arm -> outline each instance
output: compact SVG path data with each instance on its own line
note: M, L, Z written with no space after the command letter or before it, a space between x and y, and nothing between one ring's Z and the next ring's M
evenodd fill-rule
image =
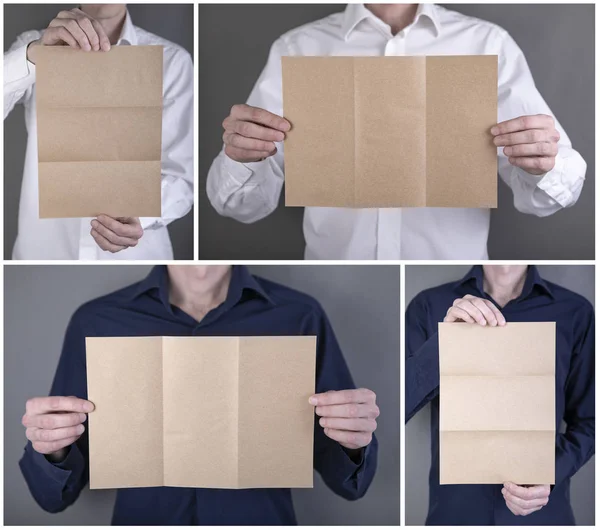
M566 433L557 435L556 464L556 485L573 476L591 457L595 451L595 341L594 312L591 306L587 305L574 317L576 341L572 355L570 368L565 389L565 411L564 420L566 424Z
M434 334L429 333L427 324L428 316L428 309L421 296L417 296L408 306L405 318L405 400L405 421L407 422L418 412L439 394L439 360L438 337L437 330Z
M272 138L277 148L254 162L246 162L236 161L225 153L225 146L212 163L207 179L207 195L215 210L221 215L233 218L243 223L252 223L267 216L274 211L278 204L284 179L283 158L283 143ZM272 46L267 63L248 99L247 104L258 109L264 109L278 116L283 114L281 75L281 56L288 54L284 41L279 39Z
M512 154L510 162L504 149L500 148L498 166L500 177L512 188L515 208L521 212L542 217L550 215L564 208L572 206L578 199L585 179L586 163L578 152L573 149L568 136L540 94L537 89L523 53L515 42L505 31L501 30L499 37L500 41L499 61L498 118L500 123L520 117L533 118L540 115L548 122L545 129L539 124L510 130L511 132L524 131L532 135L548 136L540 139L535 156L527 159L513 158L530 155L534 153L523 154L524 145L519 145L519 152ZM533 137L525 141L521 140L515 143L532 145L539 140ZM512 144L503 142L494 142L499 146L507 146Z
M410 420L416 413L439 394L439 348L437 328L437 321L433 324L436 330L433 334L430 330L432 326L428 322L430 318L428 307L423 297L419 295L410 303L406 313L406 360L405 364L406 380L406 421ZM506 324L505 318L495 305L488 300L465 294L464 298L456 298L444 317L443 322L466 322L483 326L502 326Z
M38 504L45 510L52 513L60 512L72 504L77 498L88 480L88 443L87 430L82 435L61 450L36 443L28 442L19 465L32 495ZM77 312L68 326L60 359L50 394L52 396L75 396L83 399L87 398L85 359L85 339L77 319ZM61 410L61 414L54 414L54 418L70 416ZM31 420L24 419L25 423L31 424ZM35 398L39 400L49 398Z
M27 55L27 48L30 43L40 38L40 31L28 31L18 36L16 40L11 46L8 52L4 53L4 67L3 71L4 79L4 120L17 103L27 104L30 100L32 96L35 79L35 65L28 60Z
M331 437L343 433L337 429L335 433L326 434L317 416L315 417L314 466L328 487L337 494L349 500L354 500L364 496L373 479L377 464L377 440L374 435L367 440L359 442L353 450L348 443L345 447ZM320 310L310 315L305 329L307 334L317 334L317 350L316 389L318 393L338 390L354 389L355 386L339 347L334 333L324 313ZM373 402L368 408L373 409L378 415L378 410ZM330 392L324 396L344 394L342 392ZM324 395L311 397L312 404L314 398L321 399ZM372 392L363 389L361 392L373 394ZM346 405L332 405L332 407L343 407ZM321 400L316 408L321 408Z

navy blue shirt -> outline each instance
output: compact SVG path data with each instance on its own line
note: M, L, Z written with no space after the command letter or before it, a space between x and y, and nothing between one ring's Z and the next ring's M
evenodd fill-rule
M316 392L354 388L353 382L331 327L320 305L309 296L266 280L253 277L244 266L234 266L226 300L199 322L169 302L169 281L166 266L157 266L143 281L85 304L76 311L68 326L61 356L50 394L87 398L85 347L85 336L176 336L317 335ZM242 490L155 487L118 489L112 524L163 525L190 524L296 524L290 489L248 489ZM84 434L69 450L66 459L59 464L52 464L29 443L20 462L20 467L33 496L41 507L50 512L60 512L74 502L88 481L88 437ZM324 481L335 493L349 500L358 499L364 495L374 476L377 458L377 439L351 458L343 447L326 436L316 420L314 447L314 467ZM123 452L136 449L123 447Z
M591 304L581 296L542 279L534 266L529 266L522 294L502 308L483 291L483 268L476 265L462 280L423 291L413 299L406 312L406 421L410 420L422 407L431 401L431 466L429 480L429 509L426 523L433 525L570 525L575 523L570 503L570 478L594 455L595 415L594 392L594 313ZM502 485L439 485L439 357L437 327L455 300L468 294L489 300L499 307L507 322L556 321L556 484L552 489L548 504L540 510L526 516L515 516L508 509L501 493ZM560 431L562 420L566 425L566 430Z

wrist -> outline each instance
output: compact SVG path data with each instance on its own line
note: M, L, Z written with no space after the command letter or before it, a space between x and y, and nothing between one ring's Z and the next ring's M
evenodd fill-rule
M45 456L48 461L54 464L60 464L66 459L69 449L70 448L66 447L52 453L46 454Z

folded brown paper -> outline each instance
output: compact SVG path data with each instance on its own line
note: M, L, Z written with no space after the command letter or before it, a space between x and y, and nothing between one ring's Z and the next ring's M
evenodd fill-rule
M108 52L86 52L63 46L40 46L36 53L36 93L38 148L39 218L94 217L101 213L116 217L161 217L161 155L163 46L115 46Z
M285 139L285 174L286 206L369 207L497 207L497 149L493 144L490 129L497 121L497 56L476 56L324 57L282 57L284 116L293 124Z
M524 485L555 484L555 322L529 322L525 323L509 323L502 327L483 327L475 324L455 323L439 323L440 397L440 484L499 484L509 481Z
M95 404L95 411L89 414L89 451L90 485L92 489L105 488L171 486L212 488L248 488L313 487L313 449L314 409L307 402L315 390L316 336L290 337L162 337L86 338L88 399Z

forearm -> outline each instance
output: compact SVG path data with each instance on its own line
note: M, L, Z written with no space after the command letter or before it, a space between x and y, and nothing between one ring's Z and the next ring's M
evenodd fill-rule
M242 164L231 160L222 150L212 163L207 180L207 195L212 205L220 215L233 218L244 223L252 223L265 217L274 211L278 204L283 182L283 173L279 160L282 165L282 155L278 154L260 162Z

